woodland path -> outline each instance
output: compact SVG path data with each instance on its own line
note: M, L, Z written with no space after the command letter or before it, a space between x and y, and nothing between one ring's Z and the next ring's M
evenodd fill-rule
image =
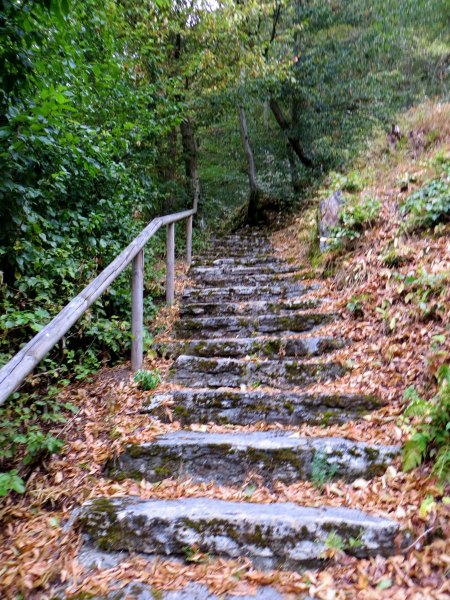
M185 291L181 303L181 316L169 344L160 350L175 359L170 375L173 390L153 396L146 410L153 418L168 419L167 406L185 428L159 437L155 442L129 446L108 468L111 478L135 477L155 483L167 477L178 477L230 486L249 485L249 501L256 486L310 480L319 485L332 479L350 481L380 475L399 453L399 447L357 442L341 437L301 437L293 428L305 422L324 426L358 419L380 406L378 399L364 395L307 391L309 385L320 380L325 387L344 374L346 368L332 357L347 341L321 335L321 326L336 318L317 301L303 299L312 288L302 282L302 270L275 257L268 238L257 232L246 232L214 240L209 250L196 260L189 273L194 285ZM399 527L395 521L348 508L302 506L288 502L265 504L204 498L189 498L173 500L143 500L136 497L94 499L85 503L78 518L87 539L103 552L137 552L180 559L196 553L228 559L245 555L260 569L295 569L320 566L331 543L338 541L344 552L361 557L394 554ZM194 588L182 593L166 593L163 598L217 598ZM241 427L261 422L280 425L276 430L248 432ZM273 588L260 589L259 598L282 598ZM208 432L208 424L227 424L227 433ZM189 429L190 424L206 424L199 432Z

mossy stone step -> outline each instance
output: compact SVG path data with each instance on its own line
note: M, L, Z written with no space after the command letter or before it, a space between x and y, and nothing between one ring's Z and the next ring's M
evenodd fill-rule
M268 334L285 332L298 333L310 331L319 326L329 323L336 317L330 313L296 312L289 311L285 314L245 316L229 316L197 317L180 319L175 328L175 334L177 338L187 338L208 339L235 336L251 336L261 334Z
M247 425L260 421L289 425L300 425L304 423L324 425L345 423L350 420L356 420L371 411L379 408L384 404L376 397L357 394L334 393L291 393L280 391L269 393L256 390L227 390L223 389L203 390L182 389L167 393L154 395L142 410L168 423L171 418L166 407L172 409L173 419L178 420L184 425L213 422L221 424Z
M336 379L344 374L346 370L342 364L334 362L319 363L321 362L307 363L294 360L269 360L265 361L222 358L207 358L185 355L181 355L176 360L170 372L169 380L174 383L188 387L210 387L214 388L223 387L239 387L244 384L256 387L263 385L281 389L286 389L293 386L305 386L313 383Z
M283 356L296 357L319 356L343 347L343 340L329 337L317 337L303 338L295 337L289 338L277 336L276 337L222 338L174 341L163 344L157 344L156 348L160 355L172 358L176 358L182 354L206 357L228 357L232 358L249 356L266 357L279 357Z
M264 265L256 265L247 266L237 265L203 266L198 266L192 267L189 271L189 276L194 279L197 279L201 281L205 278L210 279L216 277L222 277L226 275L233 277L242 277L244 278L249 275L262 274L284 274L298 272L300 271L299 267L285 264L266 264Z
M236 316L278 314L280 313L287 314L292 311L309 310L319 307L321 303L320 300L312 299L307 300L279 300L278 302L268 301L254 301L219 303L208 302L202 303L182 303L180 307L180 317L221 316L229 315Z
M187 288L183 294L183 299L188 299L190 302L215 303L236 302L250 300L273 300L277 298L294 298L299 297L313 290L318 289L318 285L305 285L299 282L293 284L288 282L279 282L274 284L239 285L219 287L209 287Z
M244 257L246 256L235 258L232 257L212 259L205 256L198 256L192 260L192 267L203 266L217 266L221 267L228 266L242 266L246 267L255 266L273 266L287 263L283 260L274 256L264 256L260 258Z
M241 248L234 246L227 248L223 247L218 243L204 250L201 256L197 257L197 260L213 260L225 258L230 259L257 259L269 257L273 259L277 257L273 248L268 246L264 247Z
M257 272L245 274L229 272L218 272L198 274L192 276L193 283L197 286L206 286L225 287L236 284L243 284L247 286L255 284L263 284L267 285L276 284L295 284L295 282L300 281L304 278L304 274L296 268L285 272L281 271L277 272Z
M386 518L369 515L358 510L328 507L318 508L301 507L292 503L259 504L243 502L228 502L223 500L204 498L191 498L172 500L145 500L135 497L121 498L99 498L87 501L80 509L77 520L82 530L94 544L102 550L140 552L153 555L187 557L187 548L195 548L204 553L228 559L233 559L243 556L250 558L256 567L266 569L295 569L305 565L310 566L318 565L322 560L330 537L339 539L344 550L359 557L387 556L395 552L395 538L399 532L399 524Z
M196 481L207 483L213 482L218 485L240 485L253 479L270 486L277 482L288 484L301 480L318 480L322 482L334 479L350 481L363 477L367 479L382 474L399 452L399 446L385 446L352 441L344 438L324 437L301 437L291 432L202 433L189 431L178 431L158 437L154 442L127 446L124 452L108 466L110 476L118 478L129 477L155 482L172 477L189 477Z

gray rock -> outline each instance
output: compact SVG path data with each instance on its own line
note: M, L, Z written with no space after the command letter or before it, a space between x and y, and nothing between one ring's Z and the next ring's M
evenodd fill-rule
M248 265L236 265L232 264L205 266L200 266L192 267L189 272L189 276L194 279L202 280L206 275L210 278L221 277L226 275L244 278L249 275L272 274L281 274L298 272L299 268L295 266L277 263L275 264L265 263L267 264Z
M261 301L249 301L237 303L214 303L210 302L202 303L183 303L180 307L180 317L218 316L233 315L231 316L260 315L286 313L297 310L308 310L316 308L321 304L319 300L312 299L310 300L280 300L279 302Z
M382 474L399 452L399 446L386 446L356 442L344 438L322 437L300 437L293 432L203 433L188 431L177 431L157 438L154 442L129 446L108 468L110 475L121 478L125 476L155 482L171 477L189 477L196 481L221 485L241 485L254 477L269 486L277 482L288 484L301 480L313 480L320 476L321 481L336 479L351 481L361 477L367 479Z
M143 411L166 421L170 419L166 408L169 403L174 419L184 424L215 422L223 424L252 424L259 421L274 422L289 425L299 425L303 423L326 425L358 419L365 414L382 406L381 401L372 396L353 394L313 394L307 393L299 394L278 392L271 394L258 391L224 390L199 390L185 389L166 394L160 394L153 396Z
M201 286L227 287L237 284L243 284L247 286L258 284L258 285L285 284L294 283L303 277L302 273L297 268L284 271L280 270L277 272L265 272L261 270L244 274L237 272L217 270L210 272L206 272L193 274L192 278L195 284Z
M249 336L257 334L263 334L288 332L295 333L310 331L319 326L329 323L337 317L333 314L327 313L297 312L291 311L286 314L243 316L214 316L185 318L179 321L175 329L176 337L181 338L211 339L215 338L237 336Z
M169 380L180 385L195 387L239 387L243 384L256 387L263 385L284 389L294 386L305 386L314 382L332 380L343 375L346 370L342 364L333 362L319 363L304 363L293 360L269 360L265 361L219 358L205 358L185 355L181 355L176 360L170 374Z
M230 287L188 288L184 291L183 298L187 299L191 302L214 303L238 302L252 300L273 300L279 298L295 298L305 294L317 288L319 286L306 286L300 283L291 284L281 282L271 285L235 285Z
M340 213L344 200L344 199L340 190L320 202L319 207L319 246L321 252L325 252L329 246L329 239L332 229L339 224Z
M277 336L273 337L225 338L171 342L157 345L156 350L163 356L176 358L182 354L206 357L243 357L247 356L270 357L285 356L296 357L319 356L343 347L343 340L329 337L313 338L287 338Z
M186 556L190 548L195 548L204 553L225 558L249 557L258 568L277 568L294 569L304 565L314 565L320 562L331 535L340 537L344 551L360 557L392 554L395 550L394 538L399 533L399 525L391 520L366 514L361 511L343 508L312 508L300 507L292 503L259 504L234 502L203 498L191 498L175 500L143 500L133 497L121 498L100 498L86 502L81 508L78 521L85 534L102 550L126 550L166 556Z
M236 258L230 257L224 258L210 259L202 256L198 256L193 259L192 264L193 267L200 266L227 266L225 265L234 266L273 266L286 263L283 260L277 257L268 256L259 258L253 258L241 257Z

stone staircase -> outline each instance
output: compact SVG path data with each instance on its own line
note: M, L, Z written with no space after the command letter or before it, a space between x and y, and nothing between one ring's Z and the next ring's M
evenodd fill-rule
M272 488L278 482L288 484L313 478L315 465L321 463L329 478L347 481L381 475L399 452L399 447L364 443L336 437L301 437L294 428L305 423L325 426L357 419L381 405L376 398L359 394L307 391L310 383L330 384L345 373L345 366L327 356L346 343L342 340L320 335L320 327L335 319L319 302L303 298L314 287L303 284L299 269L273 256L273 250L267 238L258 233L248 232L214 240L209 250L191 267L190 276L195 284L183 294L180 319L170 342L160 346L160 352L175 359L169 378L174 390L154 395L144 410L153 417L168 421L168 406L174 418L186 426L195 423L229 425L226 433L192 431L187 429L167 434L150 443L131 445L106 469L112 478L135 477L155 483L169 477L190 478L194 481L241 487L251 481ZM91 500L82 507L78 519L87 538L104 551L131 551L182 559L188 546L221 558L249 557L257 567L289 569L321 564L330 535L339 536L346 552L361 557L393 554L400 526L392 520L347 508L309 508L286 502L262 504L206 498L190 498L162 501L131 497ZM280 424L294 429L244 432L231 426L252 425L259 421Z

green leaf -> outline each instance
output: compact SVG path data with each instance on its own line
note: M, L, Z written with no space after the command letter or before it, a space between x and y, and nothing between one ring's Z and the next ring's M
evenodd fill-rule
M392 579L390 578L385 578L381 580L380 580L376 587L380 590L386 590L392 587L393 583Z

